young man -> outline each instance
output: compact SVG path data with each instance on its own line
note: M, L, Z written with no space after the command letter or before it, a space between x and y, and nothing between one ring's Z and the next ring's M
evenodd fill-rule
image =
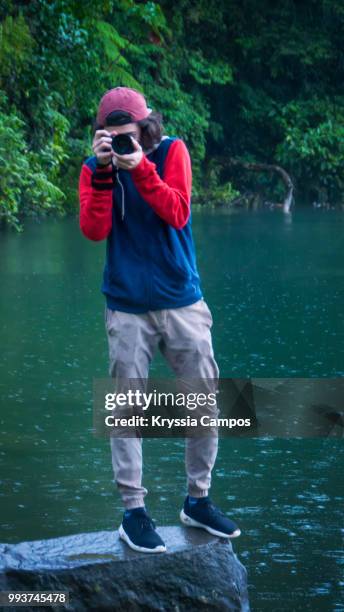
M101 290L105 296L105 324L109 347L110 364L109 373L111 377L147 379L152 358L157 346L177 376L218 380L219 371L214 355L211 336L212 316L202 294L196 263L192 233L190 204L192 179L190 156L182 139L162 136L161 116L147 107L145 98L135 90L119 86L108 91L100 101L93 145L94 155L83 164L80 179L80 229L87 238L94 241L107 239L106 260ZM148 491L142 486L142 437L123 438L114 436L111 440L112 461L115 479L125 507L123 520L119 530L120 536L131 548L145 552L163 552L166 548L145 508L144 498ZM203 528L215 535L226 538L240 535L239 527L212 504L208 496L218 445L218 436L187 437L185 453L188 491L180 517L184 524ZM130 134L133 153L120 155L112 149L112 137L121 134Z

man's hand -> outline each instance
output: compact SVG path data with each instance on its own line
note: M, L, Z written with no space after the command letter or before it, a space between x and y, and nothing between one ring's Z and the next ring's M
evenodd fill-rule
M105 166L111 163L112 155L113 154L111 142L112 142L111 134L105 130L96 130L94 138L92 147L95 155L96 155L98 163Z
M124 155L120 155L112 151L112 155L113 163L119 168L125 170L133 170L140 162L143 156L142 148L138 142L131 136L132 143L134 148L135 149L133 153Z

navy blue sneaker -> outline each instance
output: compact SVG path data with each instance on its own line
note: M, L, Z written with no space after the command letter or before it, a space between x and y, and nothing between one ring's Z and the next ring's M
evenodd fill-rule
M125 511L122 522L119 528L119 537L126 542L133 550L150 553L165 552L166 548L165 544L155 529L155 523L148 515L144 507L140 507Z
M214 506L209 497L198 498L197 501L189 496L187 496L180 514L180 518L183 524L187 526L202 528L215 536L226 538L234 538L240 536L241 532L237 525L233 521L228 518L215 506Z

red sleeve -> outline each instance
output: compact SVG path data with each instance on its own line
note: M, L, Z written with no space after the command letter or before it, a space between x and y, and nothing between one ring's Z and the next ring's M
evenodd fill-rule
M173 142L168 151L165 162L164 175L164 180L161 179L156 169L156 165L152 162L144 155L137 167L130 171L136 187L143 198L161 218L176 229L181 229L187 224L190 214L190 205L192 182L191 160L186 146L182 140L178 139Z
M111 231L112 223L112 199L113 181L112 177L111 166L104 168L97 167L94 172L84 163L81 170L79 182L79 199L80 203L79 220L79 225L84 236L93 241L99 241L105 239Z

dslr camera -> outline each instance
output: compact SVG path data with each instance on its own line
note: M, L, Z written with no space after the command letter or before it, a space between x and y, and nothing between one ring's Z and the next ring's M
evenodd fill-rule
M131 138L128 134L119 134L112 137L112 148L114 152L120 155L132 154L135 150Z

